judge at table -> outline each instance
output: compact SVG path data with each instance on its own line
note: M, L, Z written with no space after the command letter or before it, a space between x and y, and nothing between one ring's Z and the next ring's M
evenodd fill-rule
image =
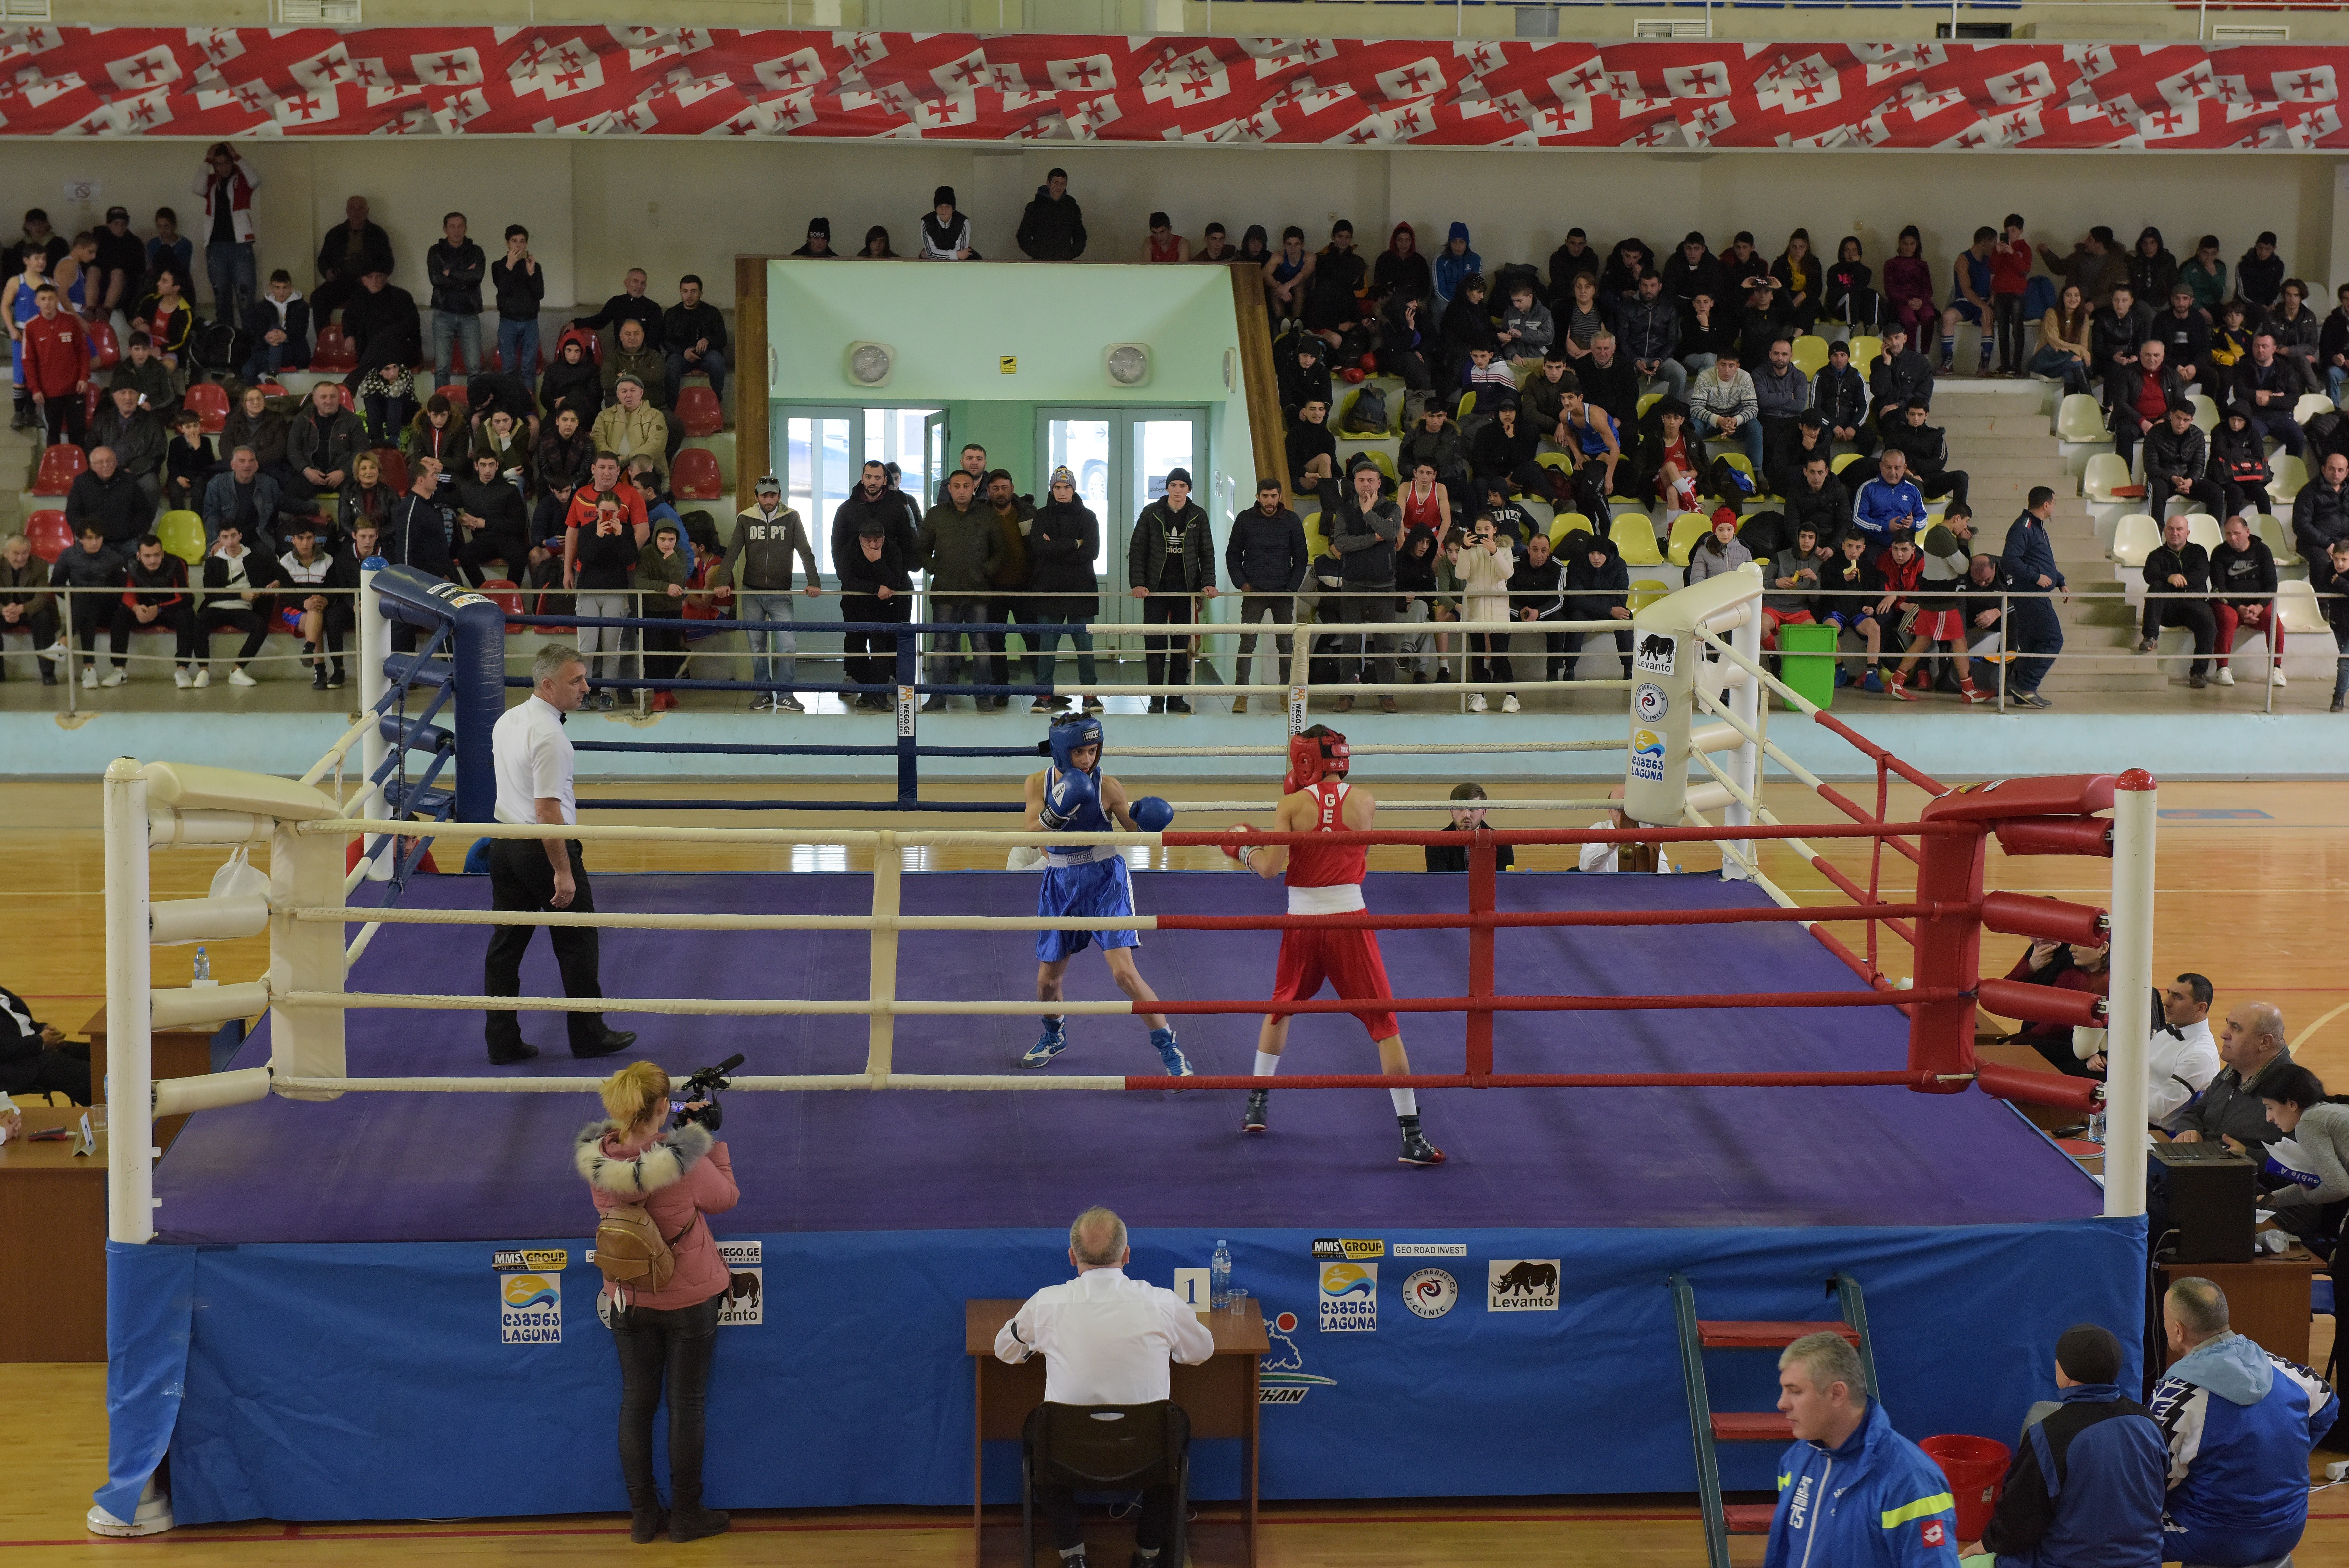
M28 1003L16 992L0 987L0 1095L63 1093L75 1105L88 1106L91 1101L91 1068L88 1062L63 1053L64 1034L56 1025L37 1023Z
M1079 1277L1036 1292L998 1334L993 1353L1004 1363L1019 1364L1041 1354L1047 1362L1045 1400L1055 1404L1133 1406L1169 1399L1171 1360L1191 1365L1206 1364L1215 1353L1213 1334L1194 1311L1171 1291L1127 1277L1123 1271L1132 1255L1125 1225L1114 1212L1098 1206L1081 1214L1071 1227L1069 1255ZM1087 1568L1082 1534L1073 1492L1069 1489L1039 1486L1037 1494L1052 1527L1063 1568ZM1154 1563L1173 1532L1173 1487L1145 1489L1136 1532L1136 1563Z

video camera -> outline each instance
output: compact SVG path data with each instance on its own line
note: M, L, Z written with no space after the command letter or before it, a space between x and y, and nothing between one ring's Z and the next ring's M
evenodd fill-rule
M730 1075L742 1064L746 1057L739 1052L719 1064L698 1070L675 1091L675 1119L679 1125L698 1123L715 1135L721 1127L722 1110L717 1097L719 1093L730 1087ZM692 1108L696 1101L708 1102L698 1108Z

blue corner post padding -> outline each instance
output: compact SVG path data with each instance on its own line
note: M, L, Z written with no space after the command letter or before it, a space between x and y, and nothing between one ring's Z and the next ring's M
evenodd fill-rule
M1162 797L1145 796L1132 802L1130 814L1137 827L1143 831L1154 833L1165 830L1173 823L1174 813L1170 804Z
M166 1456L180 1413L192 1328L196 1249L161 1244L134 1245L109 1241L107 1250L109 1463L107 1481L93 1494L96 1502L120 1521L135 1517L143 1488Z

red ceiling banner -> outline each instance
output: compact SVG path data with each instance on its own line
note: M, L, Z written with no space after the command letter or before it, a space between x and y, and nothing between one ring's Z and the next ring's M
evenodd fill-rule
M2313 46L1629 42L1292 39L620 28L565 26L520 28L164 29L32 26L0 29L0 135L128 137L553 134L1284 145L2033 150L2304 150L2344 147L2337 83L2349 48Z

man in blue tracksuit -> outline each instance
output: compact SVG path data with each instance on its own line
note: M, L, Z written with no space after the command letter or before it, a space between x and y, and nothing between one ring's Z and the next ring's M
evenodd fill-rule
M1780 1460L1778 1501L1768 1539L1764 1568L1954 1568L1958 1561L1954 1503L1945 1474L1921 1449L1894 1430L1880 1403L1868 1399L1859 1354L1844 1337L1825 1332L1798 1338L1780 1357L1780 1412L1787 1417L1796 1439Z
M2204 1278L2188 1277L2175 1280L2164 1300L2164 1324L2169 1346L2180 1355L2154 1390L2149 1411L2166 1438L2169 1462L2162 1559L2216 1568L2240 1568L2276 1562L2292 1552L2304 1530L2308 1509L2307 1457L2339 1415L2339 1397L2319 1376L2230 1331L2227 1301L2219 1287Z
M2159 1429L2142 1406L2119 1392L2124 1356L2117 1337L2098 1324L2081 1324L2064 1332L2054 1352L2059 1403L2027 1426L2006 1473L1993 1516L1984 1530L1979 1550L1994 1555L1997 1568L2150 1568L2164 1558L2162 1515L2168 1455Z
M2046 527L2055 503L2053 489L2040 485L2028 492L2026 509L2010 526L2000 562L2001 576L2019 596L2011 602L2007 620L2010 649L2018 655L2008 686L2009 699L2027 708L2050 709L2054 703L2038 693L2038 687L2063 645L2062 630L2053 602L2041 595L2066 590L2066 582L2055 561Z

